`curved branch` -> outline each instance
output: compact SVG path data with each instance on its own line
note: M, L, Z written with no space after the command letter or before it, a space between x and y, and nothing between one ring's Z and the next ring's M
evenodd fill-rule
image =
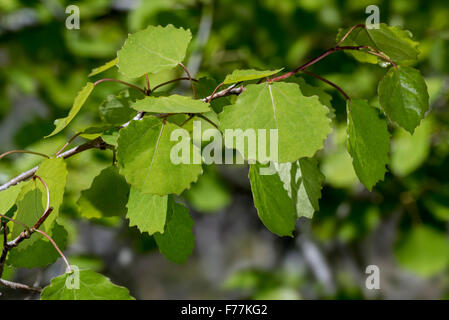
M18 153L25 153L29 154L38 155L43 157L50 158L48 155L41 153L32 151L24 150L10 150L12 151L8 151L0 155L0 159L1 159L6 156L11 154Z

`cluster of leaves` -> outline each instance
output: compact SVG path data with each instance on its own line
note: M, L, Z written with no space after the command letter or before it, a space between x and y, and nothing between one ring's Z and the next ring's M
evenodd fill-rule
M260 174L267 166L264 159L248 157L248 146L228 144L227 148L234 149L250 163L249 178L256 208L260 219L270 231L280 236L292 236L298 217L311 218L317 210L324 178L314 157L331 131L333 110L323 90L310 86L300 79L282 76L271 78L283 69L265 71L248 69L235 71L226 77L220 85L245 84L238 97L216 99L207 97L217 85L212 79L202 78L194 83L192 78L193 97L174 95L164 96L152 91L149 85L135 92L133 87L107 99L99 107L103 124L83 130L82 136L89 139L103 139L117 156L117 162L102 171L93 181L90 187L82 192L77 203L82 216L91 219L126 215L131 225L153 236L162 255L174 262L183 264L194 249L193 221L186 207L175 198L189 188L203 172L202 164L174 164L170 159L170 152L176 143L170 139L172 131L185 127L190 133L193 120L201 121L205 127L213 125L223 132L227 129L241 129L235 139L244 139L244 130L278 129L279 163L274 163L275 173L267 175ZM378 91L381 110L376 109L365 100L347 100L347 148L352 159L355 173L368 190L384 177L389 160L390 138L387 119L413 134L429 107L426 85L418 70L409 66L418 59L417 43L412 40L410 34L402 29L381 24L379 29L342 30L337 38L338 46L357 47L351 54L359 61L373 63L390 63L390 68L379 84ZM126 78L133 79L163 72L181 66L191 39L191 31L169 25L165 27L153 26L130 35L117 54L117 58L92 71L91 76L95 76L115 66ZM82 270L80 274L80 291L64 288L69 273L56 278L42 292L42 299L131 298L126 289L114 285L106 278L92 271ZM45 188L34 180L11 187L0 193L1 212L7 212L16 220L28 225L33 225L45 209L46 195ZM64 193L67 171L64 159L54 157L39 164L36 174L47 183L54 211L41 227L51 235L60 248L65 249L67 233L56 221ZM35 267L47 265L55 261L59 255L46 253L52 248L49 242L35 234L8 257L7 263L16 267ZM68 115L55 121L56 128L49 136L56 135L69 125L100 81L87 83L78 94ZM201 145L195 145L192 138L190 142L191 158L201 157ZM8 238L13 239L23 231L19 224L9 229Z

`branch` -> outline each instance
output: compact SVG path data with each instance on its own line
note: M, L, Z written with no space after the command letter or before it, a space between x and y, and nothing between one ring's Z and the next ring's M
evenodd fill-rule
M181 77L179 78L173 79L162 83L156 86L152 89L152 92L161 87L177 81L184 80L191 80L197 82L198 80L193 78L189 79L188 77Z
M6 287L8 287L12 289L22 289L38 293L40 293L42 292L42 288L38 287L34 287L19 283L9 281L2 279L0 279L0 284Z
M304 70L302 72L309 75L314 77L332 86L336 89L344 96L346 100L351 100L344 90L334 83L318 75L308 71Z
M57 158L61 158L66 159L72 156L89 149L97 148L103 150L107 149L109 145L106 143L100 137L73 148L65 152L58 155ZM8 182L0 186L0 191L6 190L6 189L30 178L34 175L38 168L36 165L35 167L27 171L22 173Z

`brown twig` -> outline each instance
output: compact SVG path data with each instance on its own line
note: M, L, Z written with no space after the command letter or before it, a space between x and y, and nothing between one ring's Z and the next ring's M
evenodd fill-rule
M351 100L348 94L340 87L334 83L318 75L308 71L304 70L302 72L306 74L316 78L332 86L338 90L345 98L347 100Z
M101 83L104 82L115 82L123 84L127 86L135 89L140 91L141 92L146 95L147 93L145 90L137 86L127 82L121 80L110 78L105 78L99 80L94 83L94 86L96 86Z
M195 88L193 79L189 71L185 65L183 63L179 62L179 65L183 68L187 75L191 84L193 95L195 100L196 98L197 100L197 95L196 90Z
M38 155L43 157L50 158L48 155L41 153L32 151L24 150L10 150L12 151L8 151L0 155L0 159L1 159L6 156L11 154L18 153L25 153L29 154Z
M198 82L198 80L193 78L191 79L190 79L187 77L182 77L174 79L159 84L152 89L152 91L156 91L155 90L161 87L177 81L186 80L191 80L195 82Z
M68 140L64 145L55 155L56 157L65 150L68 145L81 134L81 132L79 132L77 133Z

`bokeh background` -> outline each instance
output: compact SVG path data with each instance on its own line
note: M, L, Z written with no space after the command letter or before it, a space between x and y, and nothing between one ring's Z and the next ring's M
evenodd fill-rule
M98 120L98 106L108 95L122 89L119 85L108 83L97 87L83 110L70 127L55 137L43 139L53 128L53 120L66 115L76 94L85 83L90 70L113 58L128 34L152 25L173 25L190 29L194 35L186 63L195 77L209 76L220 81L235 68L292 69L334 45L338 29L365 22L365 8L372 4L379 5L381 22L401 25L412 32L421 45L418 66L426 80L430 95L431 111L413 136L392 126L391 161L385 179L370 193L358 182L345 147L345 100L331 87L325 87L336 111L334 130L319 155L320 167L326 178L320 208L312 220L299 219L295 238L280 238L272 234L262 225L253 206L246 166L210 166L192 189L182 195L195 220L196 245L193 256L182 266L170 263L159 253L152 237L140 233L123 218L113 218L91 221L81 218L75 204L81 190L88 188L95 176L112 161L110 153L92 150L69 159L69 177L60 221L70 232L70 244L67 253L72 264L92 268L107 275L116 283L127 286L135 297L141 299L218 299L222 298L315 299L432 299L449 298L449 109L449 2L445 0L346 1L340 0L215 0L95 0L75 1L53 0L1 0L0 5L0 153L12 149L26 149L51 153L59 149L73 134ZM359 63L344 53L335 53L309 69L337 83L352 97L368 99L373 105L378 105L377 84L386 71L383 66ZM64 266L60 261L51 267L33 270L8 268L5 276L10 279L43 286L53 277L63 272ZM38 162L34 156L21 155L0 160L0 184ZM81 8L81 30L67 30L65 8L71 3ZM367 290L365 268L372 263L380 268L381 290ZM0 299L37 298L31 294L0 288ZM180 70L152 77L152 85L180 75ZM121 77L116 71L111 70L99 77ZM303 75L308 84L323 86L314 79ZM188 92L188 83L170 89Z

